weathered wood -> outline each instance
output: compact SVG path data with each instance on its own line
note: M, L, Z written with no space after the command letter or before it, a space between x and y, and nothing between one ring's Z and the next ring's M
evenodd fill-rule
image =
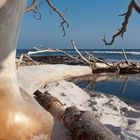
M119 140L110 130L98 121L95 117L93 112L85 111L81 111L79 110L75 107L70 107L66 109L64 115L64 123L70 131L74 134L73 137L76 140Z
M93 65L93 62L92 62L85 58L77 48L75 44L74 40L71 40L72 46L80 56L83 60L84 61L91 66Z
M126 53L124 49L122 49L124 57L126 61L126 63L130 65L130 63L128 59L127 58Z
M106 72L106 73L110 72L122 74L135 74L140 73L140 65L139 63L135 63L129 62L129 65L126 61L124 62L112 62L108 63L104 61L103 60L99 62L95 60L96 61L91 60L92 62L91 64L87 64L81 63L83 62L78 60L80 60L79 58L74 60L73 60L74 58L67 56L43 56L37 57L33 56L35 57L30 57L33 59L29 59L24 57L23 58L21 65L23 66L26 65L30 66L28 65L38 65L47 63L52 64L61 64L78 65L88 65L92 68L92 72L95 73L102 73ZM39 61L37 62L34 61ZM78 61L75 61L76 60Z
M28 140L39 139L41 138L45 140L49 140L50 137L53 124L53 119L51 115L47 112L43 110L41 106L36 103L34 99L30 102L25 101L21 95L21 93L18 86L15 63L16 47L17 42L18 38L20 25L25 9L27 0L0 0L0 140Z
M96 119L93 112L85 111L81 111L79 110L75 107L70 107L65 110L63 106L60 101L59 101L46 92L44 93L39 92L41 91L36 91L34 94L37 96L35 97L40 104L55 117L62 121L72 134L73 139L76 140L119 140L119 138L112 133L108 128Z
M38 49L40 48L34 47L37 51L30 51L27 53L28 55L41 53L46 52L54 52L52 53L57 52L63 53L70 58L71 58L80 62L84 64L85 64L85 62L79 59L78 58L71 55L65 51L64 51L60 49L52 49L48 48L43 50Z
M54 117L60 120L62 119L64 112L63 104L56 98L51 96L51 95L46 92L45 93L41 93L41 92L37 90L34 94L35 96L35 98L43 108L50 112L53 116Z
M27 65L25 66L38 65L42 64L44 63L37 62L30 57L30 56L25 54L21 54L20 58L19 59L16 63L16 66L17 70L20 66L24 66Z

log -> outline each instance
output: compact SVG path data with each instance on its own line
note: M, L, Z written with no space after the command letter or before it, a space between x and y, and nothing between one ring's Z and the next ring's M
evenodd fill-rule
M51 113L53 117L58 119L61 120L64 113L64 110L63 105L57 98L53 97L49 94L47 92L43 93L38 90L34 93L35 97L35 98L38 102L43 108Z
M73 135L74 133L73 138L76 140L119 140L119 138L112 133L108 128L96 119L93 112L85 111L81 111L79 110L75 107L70 107L66 109L64 115L64 123L70 131L71 131Z
M65 125L72 134L73 139L76 140L119 140L119 138L112 133L108 128L96 119L93 112L85 111L81 111L79 110L75 107L71 107L64 109L64 108L61 102L57 99L53 97L49 94L47 92L43 93L39 92L41 91L37 91L33 94L36 95L35 98L40 104L56 118L57 118L65 124Z
M18 86L15 63L16 47L17 42L19 33L20 24L22 20L24 13L27 0L0 0L0 140L32 140L44 138L44 140L49 140L50 137L53 124L53 119L49 112L46 112L41 106L36 103L34 99L30 102L25 101L21 95L21 93Z
M48 83L63 79L67 79L73 77L85 75L92 74L92 69L87 66L77 66L63 65L59 64L57 65L43 65L35 66L25 67L21 67L17 70L19 83L19 86L23 89L28 93L31 95L38 89L44 85L44 84L48 84ZM26 73L26 77L25 75Z

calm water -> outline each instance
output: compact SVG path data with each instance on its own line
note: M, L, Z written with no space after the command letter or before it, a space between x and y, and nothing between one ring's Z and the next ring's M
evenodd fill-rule
M91 91L100 92L114 95L132 100L139 102L140 102L140 75L128 75L128 79L127 81L125 80L114 79L109 81L104 82L96 83L96 85L92 84L89 86L86 85L90 84L84 81L77 81L76 84L82 88L88 87L87 89ZM81 50L81 51L85 56L85 51L86 51L92 54L96 57L101 58L108 61L121 61L125 59L121 50L114 50L108 49L104 50L94 49L95 50L89 49L91 50ZM140 49L132 49L130 50L125 50L128 58L131 61L135 61L140 62ZM35 56L58 55L65 55L62 53L40 53ZM19 57L22 53L26 53L30 50L25 50L18 49L17 52L17 57ZM73 50L64 50L68 53L72 55L77 56L78 54Z
M140 102L140 75L127 75L127 81L126 79L122 80L124 79L119 80L121 79L115 79L107 81L101 82L94 84L91 82L91 83L84 80L80 79L75 80L74 83L83 89L86 89L87 91L107 94L116 95L116 96L131 100L138 102Z

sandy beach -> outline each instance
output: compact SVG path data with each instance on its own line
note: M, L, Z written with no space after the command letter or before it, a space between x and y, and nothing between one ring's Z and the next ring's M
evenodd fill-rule
M63 65L59 64L57 65L46 65L32 66L28 66L20 67L17 71L19 84L20 88L33 97L33 93L37 90L39 90L42 92L46 92L46 91L52 95L53 96L57 98L63 103L65 108L71 106L75 106L81 110L88 110L94 112L95 116L99 120L109 128L119 137L123 140L123 139L138 140L140 139L140 110L133 107L129 104L127 104L116 96L100 94L92 93L88 93L83 90L71 82L65 81L69 78L79 76L87 75L92 73L91 69L89 67L83 66L75 66ZM57 130L60 140L66 139L70 139L70 137L65 138L64 135L67 136L68 132L66 130L66 134L63 130L63 139L61 135L62 131L59 133ZM57 124L57 128L61 127ZM62 130L66 129L62 127Z

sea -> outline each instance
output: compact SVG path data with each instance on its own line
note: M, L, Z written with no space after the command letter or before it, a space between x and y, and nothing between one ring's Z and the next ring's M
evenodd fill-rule
M108 81L101 82L96 84L97 85L90 85L90 88L86 89L92 92L108 94L115 95L119 97L137 102L139 102L140 104L140 74L135 74L131 75L131 74L129 75L124 75L128 77L126 82L126 79L115 79ZM81 49L80 52L84 55L91 54L96 57L110 62L117 61L117 62L124 61L125 59L123 55L123 51L120 49ZM140 49L125 49L126 55L129 61L136 62L140 63ZM34 56L61 56L65 55L65 54L58 52L44 52L46 53L41 53L33 55ZM18 58L21 54L25 54L29 52L30 51L34 51L36 50L18 49L17 52L17 56ZM71 55L76 56L78 56L77 52L75 50L69 49L63 49L63 51L65 51ZM84 89L87 85L88 84L83 81L79 81L81 82L75 82L78 86Z

